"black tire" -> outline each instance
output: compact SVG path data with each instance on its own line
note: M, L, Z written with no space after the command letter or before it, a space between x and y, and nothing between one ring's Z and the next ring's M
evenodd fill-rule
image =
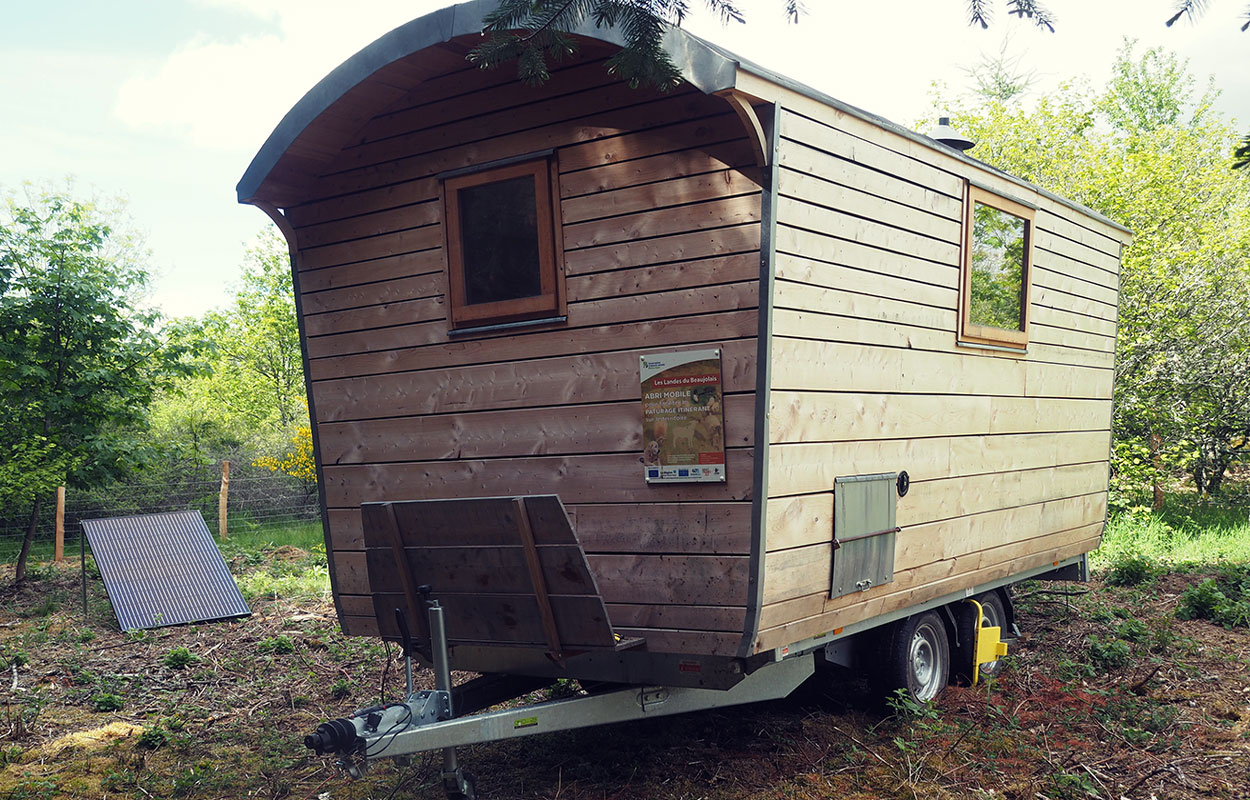
M951 667L950 643L946 626L939 614L932 610L906 618L893 625L885 637L884 662L876 680L878 688L888 695L900 689L905 689L913 699L919 702L928 702L934 699L949 682Z
M1008 622L1008 617L1003 599L998 591L991 591L973 598L982 606L982 618L981 627L999 627L1001 632L1005 632ZM978 670L980 678L997 677L1001 672L1003 664L1002 659L980 665Z

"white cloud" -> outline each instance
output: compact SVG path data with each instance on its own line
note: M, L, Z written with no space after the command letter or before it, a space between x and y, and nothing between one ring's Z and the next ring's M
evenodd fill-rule
M297 4L273 0L206 0L206 4L240 11L272 23L277 32L245 35L228 42L202 35L178 44L168 57L129 77L118 90L115 114L132 128L155 130L186 140L198 148L255 151L290 107L324 75L374 39L419 14L441 5L437 0L392 0L348 6L342 2L305 2Z

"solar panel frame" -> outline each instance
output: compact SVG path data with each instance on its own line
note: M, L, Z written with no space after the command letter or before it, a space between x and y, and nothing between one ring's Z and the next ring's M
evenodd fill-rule
M251 610L244 599L200 512L193 510L121 517L82 520L82 526L121 629L127 631L233 618L250 615Z

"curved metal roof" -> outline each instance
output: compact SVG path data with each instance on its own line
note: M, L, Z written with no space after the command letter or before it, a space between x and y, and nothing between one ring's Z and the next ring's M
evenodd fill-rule
M390 31L351 57L315 85L284 117L262 146L237 185L238 200L244 204L251 201L279 161L301 134L326 110L360 83L385 66L426 48L463 36L482 33L484 17L498 5L498 0L471 0L427 14ZM685 79L706 94L733 87L739 59L678 28L671 28L665 36L664 46ZM598 28L588 21L571 32L582 37L620 46L626 41L616 28Z
M240 203L251 203L287 151L321 114L376 72L394 62L425 49L463 36L481 34L484 17L498 5L498 0L472 0L424 15L387 33L348 59L314 86L283 118L253 159L236 188ZM735 88L739 69L868 122L980 169L994 174L1131 235L1131 230L1098 212L946 146L901 125L845 103L815 89L753 63L679 28L669 28L662 43L684 79L706 94ZM624 37L613 27L598 28L589 20L571 32L580 37L618 46L624 45Z

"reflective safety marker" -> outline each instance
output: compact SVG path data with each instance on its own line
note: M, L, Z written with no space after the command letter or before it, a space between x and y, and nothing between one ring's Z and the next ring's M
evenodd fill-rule
M82 526L122 631L144 629L245 616L251 613L199 511L184 511L126 517L83 520Z
M515 720L513 725L514 729L520 729L532 727L536 727L538 724L538 719L535 715L534 717L526 717Z

